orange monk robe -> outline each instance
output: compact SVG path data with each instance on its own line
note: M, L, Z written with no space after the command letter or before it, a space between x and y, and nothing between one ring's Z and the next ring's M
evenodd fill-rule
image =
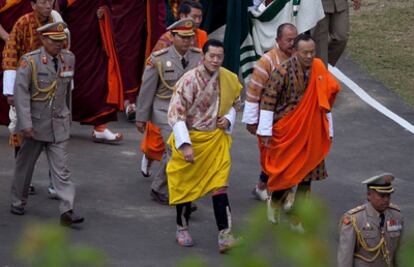
M325 159L330 149L331 141L329 134L329 124L326 115L327 112L331 111L336 95L339 91L340 87L338 83L328 71L322 61L318 59L314 59L312 67L310 80L305 93L302 99L295 109L291 111L273 125L272 135L270 146L264 150L262 161L265 173L269 175L268 186L270 192L291 188L296 185Z

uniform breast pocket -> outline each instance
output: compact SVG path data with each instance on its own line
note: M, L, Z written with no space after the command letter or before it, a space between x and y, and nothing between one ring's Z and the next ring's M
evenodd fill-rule
M178 72L177 74L174 70L173 72L164 72L164 79L170 86L174 86L176 82L178 79Z
M49 87L52 83L53 81L49 79L46 79L42 78L38 80L38 85L40 89L43 89Z
M390 237L391 238L399 238L401 234L401 232L399 231L391 231L393 232L389 232L388 234Z
M380 235L379 231L373 230L362 230L362 234L365 241L369 246L374 246L378 243Z

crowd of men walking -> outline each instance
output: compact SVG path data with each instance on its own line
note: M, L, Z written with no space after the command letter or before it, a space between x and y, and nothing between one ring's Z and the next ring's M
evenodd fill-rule
M210 193L218 232L218 247L220 252L225 252L241 242L233 235L231 211L227 189L231 165L230 150L236 114L241 108L241 93L243 86L236 74L222 67L226 52L220 40L210 39L200 27L203 16L203 6L197 1L183 1L176 11L177 20L161 33L157 14L156 1L132 1L127 15L125 2L112 5L105 1L56 1L51 0L11 1L0 0L0 32L2 39L2 82L1 123L10 127L10 143L15 149L16 161L11 193L11 213L23 216L30 192L36 190L30 186L35 165L42 150L46 153L50 171L50 193L60 200L60 223L67 226L84 222L84 218L73 211L75 188L70 179L67 150L71 120L93 126L92 140L101 143L119 143L123 134L110 131L106 124L115 119L120 109L144 136L141 146L143 154L141 168L143 176L152 176L152 161L160 161L159 168L154 177L150 192L151 197L159 203L176 206L176 239L179 245L187 247L194 244L189 231L190 214L198 208L193 202ZM335 65L345 48L349 29L348 1L344 0L322 0L325 16L309 33L298 33L295 25L288 21L276 27L277 35L274 47L258 60L246 89L242 121L250 134L257 135L261 173L252 193L259 199L266 202L268 220L277 225L282 215L287 214L292 231L303 232L307 230L295 212L298 195L309 195L313 181L326 179L327 174L325 161L333 139L333 120L331 114L340 86L327 69L327 64ZM394 175L385 173L366 180L368 203L346 212L341 220L338 259L338 266L395 266L398 246L403 227L403 219L397 206L390 203ZM133 20L134 13L147 11L147 38L144 45L141 39L144 25ZM354 8L359 9L361 0L353 0ZM266 7L272 0L255 3Z

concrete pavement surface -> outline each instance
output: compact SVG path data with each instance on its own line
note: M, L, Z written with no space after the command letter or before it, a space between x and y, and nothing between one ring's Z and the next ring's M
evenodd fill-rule
M175 209L167 206L162 206L151 200L149 195L151 179L143 177L139 170L141 156L139 145L142 137L131 123L126 122L121 113L119 122L109 124L110 128L124 133L125 140L119 145L96 144L91 141L91 127L73 123L70 145L70 167L77 191L75 207L77 212L87 219L80 228L69 230L72 242L87 244L103 250L108 256L110 266L174 266L186 256L196 255L215 265L222 266L227 256L218 254L217 243L217 234L211 200L209 196L197 202L200 208L192 218L190 230L196 245L192 248L180 248L175 241ZM365 201L365 188L360 182L369 177L385 171L394 173L398 179L395 183L396 192L393 196L393 202L399 204L408 222L406 227L411 227L414 214L414 187L413 178L414 156L414 135L410 133L363 102L348 89L343 87L333 111L335 132L334 142L327 160L329 179L313 184L313 192L328 203L333 245L336 241L336 227L342 213ZM24 217L13 215L9 212L10 189L14 165L13 150L7 146L8 132L6 127L0 127L0 266L21 266L13 258L12 253L25 225L33 221L58 222L58 202L47 198L48 170L45 154L41 155L32 180L38 194L30 196ZM233 137L232 155L233 163L229 193L234 226L238 230L243 230L250 210L261 203L253 199L251 192L259 173L258 154L255 137L249 135L240 121L240 115ZM377 100L410 122L414 124L414 111L381 84L368 77L358 66L344 58L338 67Z

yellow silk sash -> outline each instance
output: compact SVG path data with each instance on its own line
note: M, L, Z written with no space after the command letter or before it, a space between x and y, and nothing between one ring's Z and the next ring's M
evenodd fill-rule
M230 135L226 134L222 129L216 129L215 131L209 132L189 131L194 153L194 163L190 163L185 160L182 152L175 148L175 141L174 134L171 134L168 143L172 149L172 155L166 169L168 179L169 197L170 205L175 205L196 200L209 193L227 185L228 178L230 171L231 164L230 153L230 148L232 140Z
M237 75L230 71L220 66L219 72L220 71L219 75L220 89L220 99L219 116L221 117L227 114L232 106L234 102L239 95L242 88L242 86L239 81Z

